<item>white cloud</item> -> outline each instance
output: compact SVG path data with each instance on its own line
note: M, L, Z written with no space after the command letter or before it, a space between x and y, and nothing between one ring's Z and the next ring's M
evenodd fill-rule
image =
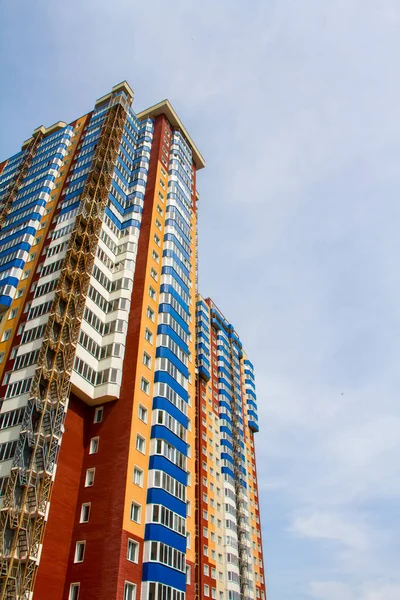
M334 581L329 581L325 582L314 582L310 585L313 598L320 600L398 600L400 597L400 584L377 583L367 584L360 586L356 586Z
M314 513L307 516L300 516L294 519L292 526L292 530L294 533L307 538L318 539L323 539L338 542L343 545L358 551L365 551L369 546L368 534L365 530L365 526L357 525L351 520L345 520L340 514L318 513Z

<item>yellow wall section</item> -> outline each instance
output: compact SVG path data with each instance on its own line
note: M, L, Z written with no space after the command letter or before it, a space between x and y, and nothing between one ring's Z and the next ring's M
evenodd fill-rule
M148 248L147 253L146 270L140 327L135 386L133 392L133 416L131 426L131 437L128 461L127 478L124 507L123 528L127 531L139 537L144 538L145 519L149 455L152 406L157 330L158 306L160 289L162 258L162 244L165 219L165 204L158 199L158 191L163 192L159 182L161 178L167 187L168 179L161 174L162 165L159 161L157 172ZM140 524L133 522L130 518L131 503L133 500L142 506ZM133 483L133 474L135 464L143 471L143 488ZM136 437L137 433L146 439L146 453L142 454L136 450ZM141 421L138 417L139 403L147 409L147 424ZM140 389L142 376L151 383L148 395ZM151 358L151 370L143 364L143 354L145 350ZM153 334L152 344L145 340L145 331L147 327ZM152 300L148 294L150 285L157 292L156 301ZM154 311L154 322L147 317L147 309L149 305ZM150 275L152 266L159 276L157 281ZM159 263L155 261L152 255L153 249L159 256ZM155 243L154 238L155 233L161 240L160 247ZM157 204L162 205L163 215L161 216L157 210ZM162 224L161 231L156 225L156 219Z

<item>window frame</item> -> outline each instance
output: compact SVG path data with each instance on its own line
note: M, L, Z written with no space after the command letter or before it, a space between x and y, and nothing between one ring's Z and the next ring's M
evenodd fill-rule
M86 540L80 540L76 542L75 547L74 560L74 564L77 564L85 562L84 561L86 545ZM82 547L83 549L82 556L81 560L78 560L78 552Z
M136 441L135 446L136 450L142 454L145 454L146 450L146 439L141 435L137 433L136 436ZM138 447L138 441L139 439L142 444L143 442L143 450Z
M133 538L128 538L127 549L127 560L132 563L137 564L139 563L139 555L140 545L138 541L131 539ZM130 547L132 547L132 546L135 548L134 553L134 559L130 558Z
M142 505L141 505L133 500L131 501L130 514L130 520L135 523L138 524L142 523L141 522L142 510ZM137 520L133 518L134 514L134 509L138 509L138 520Z
M80 584L79 582L75 582L70 584L70 587L68 600L79 600L80 588ZM75 592L77 589L77 593L75 596Z
M93 423L98 423L102 422L104 414L104 407L102 406L100 406L95 408L94 418ZM100 415L100 419L99 420L98 415Z
M85 478L85 486L83 487L92 487L94 484L95 478L95 474L96 470L93 466L92 468L88 468L86 471ZM92 482L93 483L88 484L89 473L93 475Z
M99 449L99 436L95 436L90 439L89 453L90 455L98 453Z
M138 417L143 423L147 424L148 422L148 410L143 404L139 403L138 410ZM144 418L141 417L144 416Z
M143 469L142 469L136 465L134 465L133 479L133 483L139 487L143 488L144 473ZM135 474L138 473L139 473L139 481L138 483L135 479Z
M136 600L137 596L137 585L132 582L126 580L124 586L124 600ZM133 596L129 597L127 593L128 592L130 592L129 587L130 586L131 588L131 592L133 589Z
M85 502L87 503L82 503L81 507L80 518L79 523L83 524L88 523L90 519L91 507L91 502ZM83 520L83 513L85 508L88 508L88 515L87 520Z

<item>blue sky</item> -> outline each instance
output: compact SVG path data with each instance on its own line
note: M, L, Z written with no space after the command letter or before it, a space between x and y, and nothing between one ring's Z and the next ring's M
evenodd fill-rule
M211 296L237 328L256 367L261 428L257 443L264 545L269 600L392 600L400 599L400 440L399 367L400 287L399 278L400 166L400 80L398 74L400 7L398 0L213 0L192 1L72 0L65 2L0 2L1 117L0 158L13 154L36 126L73 118L90 110L94 100L125 78L135 90L135 107L138 111L168 96L206 158L207 168L199 174L200 208L200 281L202 294Z

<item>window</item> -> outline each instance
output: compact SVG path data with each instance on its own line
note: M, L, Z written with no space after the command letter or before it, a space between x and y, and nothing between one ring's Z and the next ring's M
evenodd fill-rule
M144 393L149 394L150 390L150 384L147 380L142 377L141 380L141 389Z
M157 218L155 223L157 228L160 230L162 229L162 225L161 223Z
M72 583L70 587L69 598L69 600L78 600L79 596L79 592L80 584L78 583Z
M95 477L95 469L93 468L86 470L85 487L88 487L93 486Z
M187 585L190 585L191 577L191 573L190 566L186 566L186 581Z
M154 318L155 314L154 310L149 307L147 309L147 316L150 320L154 322Z
M153 250L152 252L152 256L154 260L158 263L159 263L159 257L158 253Z
M10 320L16 317L18 312L18 308L15 308L10 311L8 319Z
M76 543L75 553L74 562L77 563L83 562L84 558L85 546L86 542L84 541L80 541Z
M160 239L155 233L154 235L154 240L157 246L160 246Z
M153 338L153 335L150 330L146 328L145 333L145 339L150 343L154 343L152 342Z
M11 334L11 329L4 331L1 341L6 341L10 338Z
M22 288L18 290L17 289L16 295L16 299L20 298L24 295L25 289L26 288Z
M103 417L103 407L98 407L95 409L94 422L94 423L98 423L102 421Z
M95 437L90 440L90 447L89 454L93 454L98 452L99 444L99 437Z
M208 565L204 565L204 574L205 576L209 576L209 567Z
M155 300L156 298L156 292L152 286L150 286L149 289L149 295L152 300Z
M208 585L204 585L204 595L205 597L209 597L209 587Z
M134 471L133 480L135 484L141 487L143 487L143 470L142 470L135 466L134 469Z
M136 585L132 583L126 581L125 583L124 592L124 600L136 600Z
M157 271L152 267L150 271L150 273L153 279L157 281L158 277Z
M148 411L143 405L139 404L138 415L139 419L145 423L147 423L148 413Z
M132 561L130 562L138 563L139 549L139 543L131 539L128 539L127 560Z
M136 449L140 452L144 454L145 452L145 444L146 446L145 440L143 437L138 434L137 433L136 440Z
M133 501L132 501L131 505L130 518L133 522L140 523L141 517L141 506Z
M86 504L82 504L81 511L80 519L80 523L87 523L89 520L90 516L90 512L91 504L89 503L84 503Z
M150 369L151 367L151 359L150 355L145 352L143 354L143 364Z
M186 573L185 554L164 543L155 541L151 542L150 549L150 561L161 563L176 569L182 573Z

